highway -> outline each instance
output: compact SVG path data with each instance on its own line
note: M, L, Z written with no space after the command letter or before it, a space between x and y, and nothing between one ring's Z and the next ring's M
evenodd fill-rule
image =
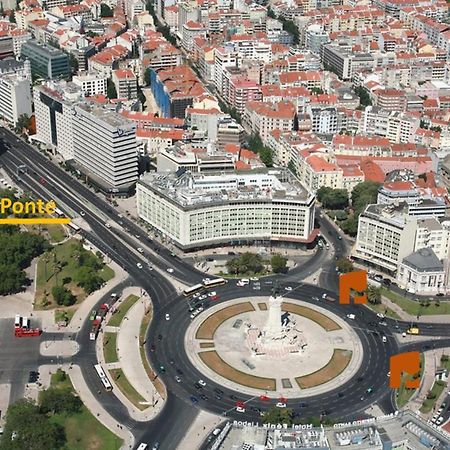
M70 360L80 366L89 388L114 418L132 430L137 442L161 442L161 449L175 449L199 410L191 404L190 396L198 394L193 384L205 376L190 364L184 350L184 333L190 322L186 299L179 296L165 273L169 267L174 269L173 277L190 285L198 283L205 275L182 260L172 256L170 251L148 237L142 229L130 220L121 216L106 202L28 145L19 140L10 132L0 128L0 163L13 176L19 166L26 164L29 173L21 174L18 184L24 191L32 192L43 199L53 199L64 204L73 213L85 212L83 218L91 229L81 234L128 272L134 284L141 286L151 297L154 307L154 316L147 338L147 353L155 368L164 365L166 373L159 374L168 387L169 395L164 409L155 420L144 424L131 420L126 409L112 393L96 394L102 387L92 366L96 361L94 346L89 339L89 321L75 337L80 346L80 352ZM450 330L447 324L431 324L422 329L422 334L429 336L445 336L440 340L399 346L391 333L406 330L411 324L388 319L386 328L378 325L379 320L373 312L361 306L349 305L343 310L337 302L326 302L326 308L348 321L346 314L353 313L357 316L355 321L350 321L362 342L365 360L357 376L338 389L325 394L295 401L293 406L297 414L303 418L321 414L326 403L326 414L333 419L351 420L364 417L363 410L373 402L378 402L387 413L395 409L391 392L387 387L388 360L390 355L404 349L435 345L437 349L450 344ZM295 289L287 296L308 301L325 292L334 295L338 289L338 276L334 269L335 259L348 254L349 245L345 238L338 239L338 232L325 220L320 220L322 234L331 246L330 250L318 249L307 264L294 269L285 277L277 277L281 287L288 284ZM204 390L208 400L200 400L198 407L220 414L226 412L226 417L244 418L234 410L236 398L245 401L249 398L220 387L225 392L221 399L215 398L213 389L219 386L212 380L206 380L208 384ZM227 285L216 289L222 302L241 296L256 295L254 290L237 288L231 280ZM267 408L267 403L253 399L244 419L260 420L257 410ZM325 288L300 283L302 279L322 267L319 283ZM262 283L257 295L269 295L271 288ZM174 378L177 369L183 373L181 383L177 383ZM387 335L388 341L385 345L375 331ZM166 312L170 312L171 321L161 320ZM365 395L368 386L375 390L371 396ZM146 249L143 255L134 250L139 246ZM149 264L162 270L163 274L149 268ZM156 347L156 352L149 352L152 342ZM106 222L113 223L112 227L107 227ZM161 342L157 337L160 333L163 337ZM137 267L138 263L143 265L142 270ZM301 408L300 403L308 404Z

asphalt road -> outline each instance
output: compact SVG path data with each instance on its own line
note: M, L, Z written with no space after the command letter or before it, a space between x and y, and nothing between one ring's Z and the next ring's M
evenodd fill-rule
M61 201L75 212L85 211L85 219L92 231L81 233L90 241L127 271L134 282L148 292L153 301L155 318L149 330L147 351L154 366L159 367L162 363L168 371L160 375L168 386L169 394L165 408L155 420L145 424L131 420L125 408L112 393L105 393L93 369L96 359L93 343L88 339L89 323L75 337L82 350L70 360L81 367L89 388L114 418L132 430L137 440L151 443L159 441L162 449L175 449L199 410L191 404L190 396L198 393L192 384L204 377L189 362L184 352L184 331L190 322L185 299L178 297L172 284L157 272L148 270L148 263L163 269L174 268L174 277L191 285L200 281L205 274L193 268L156 242L148 238L143 230L127 218L119 216L110 205L58 167L50 163L47 158L16 138L12 133L0 128L0 163L13 175L18 166L25 163L29 172L20 176L19 184L24 190L36 193L40 198ZM325 405L329 417L342 419L363 418L362 410L376 400L387 413L393 410L392 394L387 387L388 357L399 350L391 332L408 328L409 324L388 320L388 327L376 326L389 338L386 345L373 332L371 322L378 322L373 313L359 306L350 305L345 308L345 314L356 313L357 319L352 323L363 344L366 359L358 375L338 389L345 396L338 399L338 390L305 400L308 407L294 407L303 418L319 414ZM330 257L331 250L318 250L308 263L291 271L285 279L279 281L297 287L296 283L321 266L320 283L329 294L337 292L338 278L334 268L334 259L347 254L350 247L345 239L339 240L337 232L327 221L319 219L322 234L334 250L334 255ZM249 398L235 394L220 387L225 393L220 401L211 393L215 386L213 379L209 381L205 393L208 397L207 401L200 400L199 407L218 413L226 412L229 417L243 417L233 410L236 400L229 397L234 395L245 402ZM217 290L223 302L239 296L253 295L255 291L238 289L231 283ZM289 294L294 298L309 299L326 291L314 286L302 285ZM424 329L422 334L450 336L449 325L440 324ZM30 365L30 354L40 354L32 349L24 360L32 369L40 360L38 356ZM344 313L337 303L327 303L327 308L340 315ZM256 399L249 401L250 408L267 408L266 404ZM141 255L132 249L145 245L153 251ZM259 420L259 414L249 409L244 418ZM174 378L176 369L182 370L183 382L178 384ZM123 231L106 227L105 221L114 221ZM442 339L435 344L436 348L449 345L450 339ZM270 288L262 286L258 294L270 294ZM161 319L168 310L173 318L168 322ZM369 386L375 389L371 396L364 395ZM151 353L149 347L153 341L156 345L156 351ZM415 345L422 348L433 343L423 342ZM162 341L157 340L158 333L163 335ZM136 268L138 263L143 264L143 269ZM40 182L41 178L45 178L45 185Z

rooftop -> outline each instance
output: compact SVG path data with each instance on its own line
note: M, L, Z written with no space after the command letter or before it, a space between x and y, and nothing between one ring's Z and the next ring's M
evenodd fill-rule
M428 272L443 271L443 263L439 260L434 252L431 248L422 248L417 251L412 253L408 256L403 259L403 264L407 265L407 266L420 272Z

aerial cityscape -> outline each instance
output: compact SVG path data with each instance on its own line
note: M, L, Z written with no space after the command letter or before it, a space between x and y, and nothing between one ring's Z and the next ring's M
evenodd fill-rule
M444 0L0 0L0 450L337 450L450 450L450 3Z

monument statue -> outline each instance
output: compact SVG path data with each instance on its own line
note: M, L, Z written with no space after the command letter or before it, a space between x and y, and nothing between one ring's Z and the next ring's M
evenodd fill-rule
M305 348L307 344L303 336L302 331L297 328L295 321L291 319L290 314L282 312L283 297L279 294L277 285L275 284L268 302L267 318L263 327L258 327L252 324L247 327L246 332L247 336L246 341L254 356L258 356L265 355L275 357L284 357L291 353L296 353L301 351Z

